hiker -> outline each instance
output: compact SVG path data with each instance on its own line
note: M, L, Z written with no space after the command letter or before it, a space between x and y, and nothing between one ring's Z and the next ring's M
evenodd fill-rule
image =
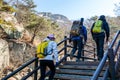
M57 43L55 42L55 38L53 34L51 34L47 36L48 37L43 40L45 41L49 41L47 48L48 55L47 55L43 58L40 59L40 69L41 67L40 71L41 69L40 73L41 71L41 76L39 80L45 80L45 78L46 68L49 67L51 71L49 76L49 80L53 80L55 73L55 66L58 62L58 54ZM55 61L55 62L54 63L54 61ZM55 63L56 63L56 64L55 65Z
M109 26L104 15L101 15L99 18L95 23L93 23L92 27L91 27L91 34L92 34L92 37L94 41L95 41L97 48L97 56L99 61L101 61L102 58L103 58L103 54L104 54L104 40L106 36L106 42L108 42L109 39L109 35L110 35L110 29L109 29ZM98 27L96 28L96 26ZM99 23L97 24L97 23ZM98 26L97 25L98 25Z
M73 44L73 48L70 54L70 55L72 58L77 50L78 47L78 52L76 62L80 61L82 49L83 49L83 44L85 44L87 40L87 32L86 28L83 24L84 20L84 18L80 18L82 19L79 21L74 21L71 28L70 34L70 38L69 42L70 44L72 40ZM74 27L76 26L76 31Z

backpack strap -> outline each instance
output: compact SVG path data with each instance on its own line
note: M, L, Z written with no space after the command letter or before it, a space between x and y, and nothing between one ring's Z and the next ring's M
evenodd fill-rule
M47 55L51 55L53 53L53 49L51 49L48 53ZM52 41L49 41L48 44L49 46L49 43ZM47 49L48 51L48 46ZM51 53L50 54L50 52L51 52Z

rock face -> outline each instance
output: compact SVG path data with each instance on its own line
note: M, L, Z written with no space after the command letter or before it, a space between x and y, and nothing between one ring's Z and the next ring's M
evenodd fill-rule
M18 22L14 16L14 15L3 12L2 14L0 11L0 20L5 22L2 23L1 21L0 26L0 37L1 35L0 40L0 74L3 73L2 75L3 75L2 77L7 74L8 74L9 70L12 71L19 67L20 66L24 63L28 61L35 56L35 54L36 50L35 45L32 45L28 42L31 40L31 36L29 32L25 30L22 24ZM70 21L64 16L58 15L57 14L53 16L52 15L53 19L57 19L54 21L56 21L62 25L63 24L68 23L68 25ZM10 36L10 37L6 39L1 39L5 36ZM31 64L30 68L33 69L33 67ZM66 27L66 25L65 25L61 27ZM1 74L0 76L1 78Z
M14 27L17 31L22 32L24 29L23 25L17 21L17 19L13 16L15 15L4 12L0 12L0 16L6 23L4 24L5 23L1 24L1 25L7 28L3 28L7 30L6 31L12 27ZM7 25L5 24L7 23Z
M8 42L2 39L0 39L0 70L1 70L5 67L9 65L9 56L10 58L9 53L9 49Z
M10 43L9 41L9 47L10 59L10 63L11 63L16 67L18 67L24 63L30 60L30 58L33 58L35 53L35 49L36 51L35 47L33 47L30 45L26 43L22 42L11 41Z
M8 72L6 72L10 69L8 68L12 68L12 70L14 70L18 67L22 65L23 63L28 61L29 59L34 57L35 51L35 47L33 45L29 44L29 43L31 36L32 35L29 35L28 31L25 30L22 24L18 22L14 16L14 15L4 12L0 12L0 78L4 75L8 74Z

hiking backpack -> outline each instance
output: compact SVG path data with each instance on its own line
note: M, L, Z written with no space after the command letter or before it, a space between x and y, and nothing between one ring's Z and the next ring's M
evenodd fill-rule
M102 30L102 26L103 22L101 20L97 20L94 25L92 31L94 33L100 33L104 30Z
M37 47L37 57L39 58L43 58L48 55L47 50L48 45L49 41L44 41L40 43Z
M72 26L70 32L70 34L74 36L78 36L80 33L80 25L78 24L76 24Z

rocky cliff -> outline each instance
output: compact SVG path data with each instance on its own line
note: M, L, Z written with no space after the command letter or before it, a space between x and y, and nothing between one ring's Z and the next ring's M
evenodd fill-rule
M9 66L10 61L9 60L9 56L10 58L9 53L9 49L8 42L6 40L0 39L0 70L3 70L1 69L7 66Z
M21 22L20 24L16 19L13 14L11 14L4 12L0 12L0 75L1 73L0 77L5 76L3 75L8 74L9 70L10 69L14 70L15 69L21 65L25 62L27 62L30 58L34 57L35 51L35 47L34 45L29 43L29 41L31 38L31 36L28 31L25 30Z
M3 77L4 76L10 72L14 70L21 65L29 60L34 57L36 48L36 45L34 43L32 44L28 42L31 40L31 36L29 32L26 30L24 28L22 24L23 23L18 22L16 18L15 19L14 15L6 12L0 12L0 35L1 33L0 38L0 60L1 58L0 63L1 61L0 66L0 75L1 73L0 77ZM70 26L71 24L71 22L65 17L57 14L51 17L53 21L57 21L57 23L61 23L58 25L62 25L62 24L65 26L60 26L60 28L62 29L61 27L65 27L67 28L69 24ZM68 25L67 24L65 23L68 23Z

